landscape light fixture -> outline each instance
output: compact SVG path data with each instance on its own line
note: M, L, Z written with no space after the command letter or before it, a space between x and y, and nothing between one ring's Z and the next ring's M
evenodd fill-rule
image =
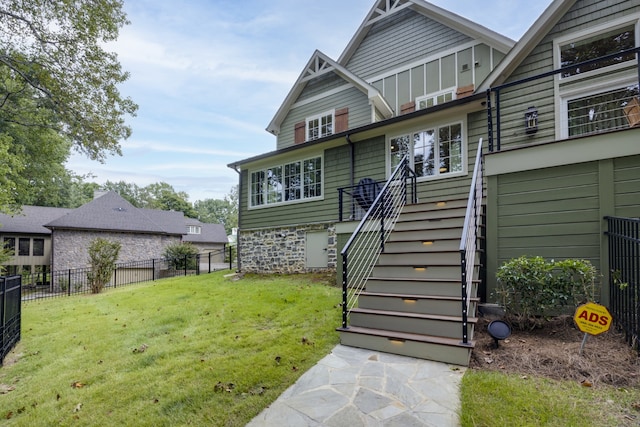
M507 338L511 335L511 327L505 322L501 320L495 320L490 322L487 328L490 336L494 339L496 348L500 347L499 346L499 340L503 340Z

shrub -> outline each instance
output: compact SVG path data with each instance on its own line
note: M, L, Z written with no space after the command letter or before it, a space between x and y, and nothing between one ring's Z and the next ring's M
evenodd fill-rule
M195 270L197 266L197 259L198 249L190 243L176 243L167 246L162 254L168 263L169 269L176 270Z
M89 247L89 254L91 271L86 275L90 284L92 293L100 293L104 287L109 281L115 268L115 263L118 257L121 248L121 244L117 242L112 242L106 239L100 238L96 238L91 243Z
M597 288L596 283L596 270L589 261L570 259L554 262L553 260L548 262L541 257L531 257L523 256L510 260L501 266L496 275L498 282L496 293L500 303L504 306L507 319L513 324L521 329L532 329L539 325L541 317L557 314L558 310L569 305L577 306L584 302L594 300Z

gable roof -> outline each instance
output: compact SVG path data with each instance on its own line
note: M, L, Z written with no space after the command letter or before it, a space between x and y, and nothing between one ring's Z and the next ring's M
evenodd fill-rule
M190 218L185 218L186 224L187 226L192 225L196 225L201 227L201 234L186 234L182 237L184 242L199 243L228 243L228 239L225 228L222 224L208 223L203 223L196 219Z
M335 73L346 81L350 83L367 95L371 103L375 105L385 118L389 118L393 116L393 110L381 94L377 89L336 62L320 51L316 50L310 59L267 128L267 131L276 135L279 133L281 124L291 107L296 101L304 89L309 80L331 72Z
M515 41L496 32L454 13L441 8L423 0L377 0L339 58L338 63L346 65L358 48L373 25L377 22L404 9L409 8L449 27L454 29L475 39L482 40L495 47L506 52L514 46Z
M58 228L69 229L96 230L145 233L162 234L184 234L184 220L182 212L157 211L157 215L146 210L137 208L112 190L86 204L44 225L44 226L53 230ZM168 227L168 222L161 219L160 215L171 215L177 220L178 214L181 218L177 223L182 226L179 232L175 226ZM159 225L156 221L160 221Z
M56 219L72 211L72 209L50 207L28 206L23 206L20 213L14 215L0 214L0 233L5 234L11 233L20 234L36 234L51 235L51 230L43 226L43 225Z
M577 0L554 0L532 25L494 70L489 75L479 87L477 91L484 91L494 86L497 86L505 82L508 78L522 62L567 12L574 4Z

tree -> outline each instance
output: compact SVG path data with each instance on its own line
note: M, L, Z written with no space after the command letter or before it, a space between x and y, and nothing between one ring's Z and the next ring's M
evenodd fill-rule
M201 222L208 223L220 223L224 225L227 234L231 234L232 228L237 227L238 223L238 195L237 186L233 186L229 194L225 196L224 200L212 199L199 200L194 203L194 209L197 213L197 217Z
M88 279L91 287L92 293L100 293L106 284L110 281L115 267L115 263L118 258L121 247L120 243L101 238L96 238L91 243L89 247L89 254L91 271L88 274Z
M176 270L195 270L197 266L197 259L198 249L193 244L186 242L188 243L177 243L168 245L163 252L163 256L167 261L169 269Z
M131 129L125 123L125 117L136 113L137 105L128 98L122 98L117 86L128 79L128 73L122 70L115 53L104 51L105 44L117 39L119 29L128 23L121 0L81 0L71 1L5 0L0 5L0 39L2 43L0 54L0 71L5 81L0 94L0 122L14 124L28 128L40 128L51 129L93 160L104 161L106 154L121 154L119 141L130 137ZM23 102L26 94L30 102ZM42 111L49 113L43 117Z

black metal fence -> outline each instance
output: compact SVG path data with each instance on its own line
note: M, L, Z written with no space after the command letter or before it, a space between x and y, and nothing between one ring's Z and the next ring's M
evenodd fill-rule
M219 250L193 256L178 257L169 259L163 258L129 262L116 264L110 279L104 288L111 288L172 277L206 274L216 271L233 268L234 248L230 246L227 250ZM72 269L56 271L41 274L37 280L26 282L30 284L22 286L22 300L27 301L36 299L49 298L85 293L92 293L91 268Z
M21 276L9 276L5 277L0 277L0 363L1 366L5 357L20 340L21 324Z
M611 313L617 326L625 331L627 341L640 352L640 219L634 218L606 217L608 224L608 231L604 234L608 235L609 249L609 273Z

